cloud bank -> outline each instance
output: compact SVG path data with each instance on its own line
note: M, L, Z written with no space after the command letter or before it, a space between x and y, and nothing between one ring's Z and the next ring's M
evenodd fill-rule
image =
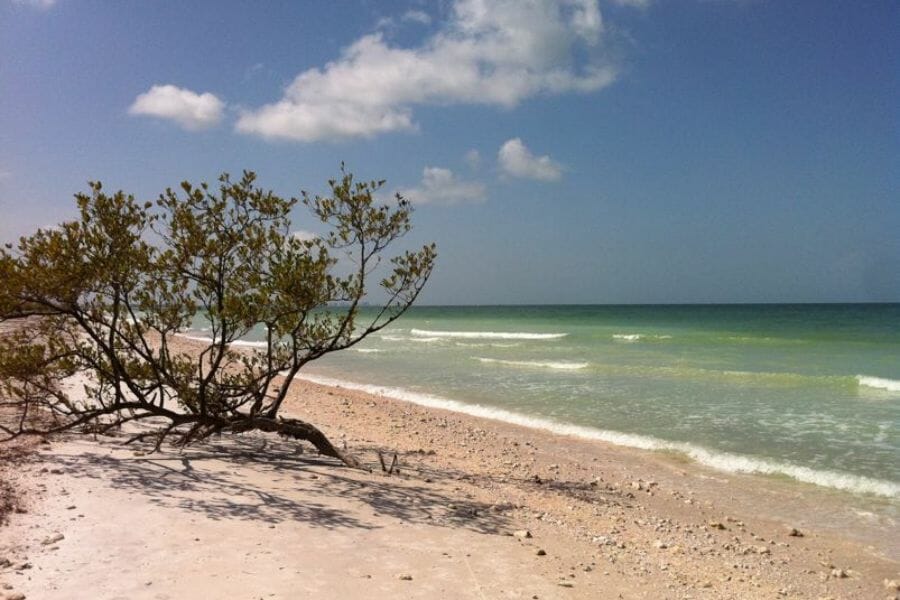
M534 156L520 138L514 138L505 142L501 147L498 153L498 162L503 173L513 177L533 179L543 181L558 181L562 175L562 166L547 156Z
M346 48L335 62L300 73L276 102L242 112L235 130L269 139L283 139L307 142L329 139L370 137L387 132L416 130L412 107L421 105L481 104L512 108L524 100L537 95L595 91L614 81L615 69L600 61L585 58L600 44L604 26L596 0L456 0L449 20L416 48L393 47L380 31L362 37Z
M179 124L182 128L193 131L209 128L219 123L223 117L225 105L221 100L211 93L198 94L190 90L171 85L154 85L145 93L138 95L129 109L129 113L133 115L143 115L172 120Z
M465 181L459 180L451 170L438 167L424 167L422 180L418 187L398 190L401 195L416 204L428 204L451 205L480 202L484 201L486 197L486 189L484 185L478 182Z

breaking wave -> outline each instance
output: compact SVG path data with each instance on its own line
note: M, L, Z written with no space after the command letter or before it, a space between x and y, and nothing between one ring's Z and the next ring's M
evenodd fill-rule
M405 342L430 343L439 341L442 339L438 337L408 337L393 335L381 335L381 339L385 341L396 342Z
M397 399L427 407L443 409L568 436L646 450L678 452L701 464L725 472L787 476L801 482L854 493L868 494L892 498L900 498L900 483L836 471L815 469L794 464L757 457L716 451L697 445L684 442L673 442L651 436L626 433L558 422L547 418L530 416L508 410L466 403L434 395L414 392L405 389L366 384L307 374L297 377L316 384L339 387Z
M882 378L863 375L857 375L856 378L859 385L861 386L883 390L894 392L900 392L900 381L886 378Z
M406 341L408 338L402 336L390 335L381 335L380 338L385 341Z
M414 336L424 337L449 338L483 339L528 340L540 340L557 339L562 338L568 335L567 333L546 333L512 332L472 331L441 331L413 329L409 332Z
M175 334L175 336L180 338L194 341L198 341L206 343L214 343L216 339L206 336L196 336L185 334Z
M486 364L498 364L507 366L533 368L544 368L558 370L575 370L584 369L590 365L586 362L548 361L523 361L507 360L478 357L473 357L473 359Z
M495 348L511 348L520 346L520 343L475 343L459 342L455 342L455 345L459 347L476 348L490 347Z
M617 341L634 342L645 340L654 340L652 341L661 340L672 339L672 335L660 335L638 334L613 334L612 338Z
M255 341L239 340L235 340L228 345L241 347L262 348L267 348L268 344L264 341Z
M235 340L229 343L229 346L257 348L267 348L267 342L261 341ZM197 336L185 334L174 334L179 338L202 342L209 344L216 343L217 340L208 336Z

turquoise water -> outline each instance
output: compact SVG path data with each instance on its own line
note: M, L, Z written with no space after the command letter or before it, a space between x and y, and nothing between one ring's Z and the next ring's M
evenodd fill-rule
M728 471L752 471L785 475L819 485L900 499L900 304L860 305L824 305L565 306L503 307L418 307L356 348L317 361L306 372L348 382L391 387L390 393L413 400L638 447L676 450L710 466Z

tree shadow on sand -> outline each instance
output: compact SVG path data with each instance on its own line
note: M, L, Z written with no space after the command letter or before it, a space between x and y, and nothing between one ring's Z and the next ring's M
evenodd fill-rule
M100 442L100 448L119 450L111 454L90 448L77 455L53 455L54 466L70 476L98 480L115 489L135 491L160 506L198 513L213 520L242 519L273 524L301 520L313 527L375 529L383 526L376 521L359 518L360 510L337 508L349 500L364 504L373 513L412 523L468 529L479 533L496 534L509 529L508 518L487 504L444 494L437 486L406 477L391 477L344 468L335 460L301 453L297 444L276 441L252 434L244 436L230 436L180 450L166 449L158 453L124 452L118 443Z

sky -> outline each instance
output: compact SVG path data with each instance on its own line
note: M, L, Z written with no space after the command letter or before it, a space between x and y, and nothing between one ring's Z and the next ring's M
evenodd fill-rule
M324 192L343 162L361 179L386 179L385 193L401 192L415 204L414 229L404 244L438 243L438 266L419 302L429 304L804 302L900 302L900 2L809 0L443 0L312 2L0 0L0 242L74 217L73 195L95 180L147 200L182 181L214 181L221 172L256 171L259 184L286 196ZM308 214L298 209L293 225L299 232L323 232Z

